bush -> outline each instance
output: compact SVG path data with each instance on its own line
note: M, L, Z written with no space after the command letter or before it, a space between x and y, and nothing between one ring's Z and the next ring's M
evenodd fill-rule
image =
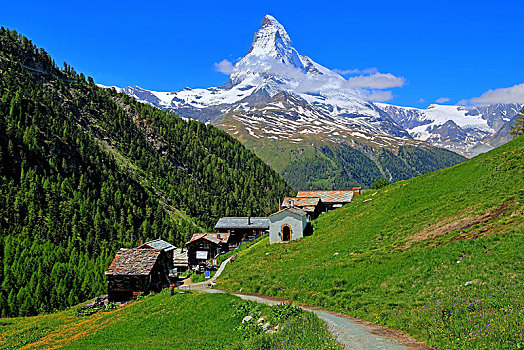
M279 323L281 323L293 317L296 317L304 312L300 307L294 304L290 303L276 305L271 308L271 317Z
M75 315L79 317L88 316L89 316L97 312L98 310L99 309L90 308L86 308L84 309L80 307L75 310Z
M387 180L381 179L372 184L370 188L373 189L379 189L384 187L390 184Z

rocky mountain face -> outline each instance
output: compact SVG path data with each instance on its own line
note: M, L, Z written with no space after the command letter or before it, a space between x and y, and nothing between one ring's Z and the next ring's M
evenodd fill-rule
M511 137L509 131L516 115L524 108L524 104L494 104L486 106L460 106L430 105L426 110L378 103L376 105L389 115L397 124L406 129L413 138L429 142L433 145L451 150L468 157L482 153L509 141Z
M467 107L431 105L426 110L369 102L360 90L349 87L346 80L339 74L298 53L284 27L272 16L267 15L263 19L247 54L234 65L228 81L224 85L205 89L186 89L170 92L149 91L136 87L118 89L146 103L172 111L183 117L196 119L214 124L236 137L279 171L306 152L307 148L341 145L348 145L358 150L367 149L376 150L364 152L371 160L377 160L376 151L383 148L398 153L399 147L412 146L427 150L433 146L447 149L469 157L487 150L508 139L506 131L508 123L523 105L497 105L481 107ZM457 162L457 158L448 164L434 163L441 167ZM385 178L389 172L379 167ZM499 130L502 134L494 137Z
M283 26L271 16L267 15L262 21L261 27L257 32L247 55L237 62L229 79L224 85L205 89L185 89L172 92L159 92L145 90L139 87L128 87L120 90L154 106L171 110L184 117L197 119L206 122L217 123L233 112L248 111L254 108L260 111L279 93L285 92L285 95L279 95L278 100L286 99L290 103L281 106L278 114L285 113L321 123L333 123L341 128L400 137L410 138L409 133L397 124L390 116L375 105L364 98L359 90L346 87L346 80L338 74L318 64L308 57L299 54L293 47L289 36ZM276 104L265 112L272 112L279 108Z

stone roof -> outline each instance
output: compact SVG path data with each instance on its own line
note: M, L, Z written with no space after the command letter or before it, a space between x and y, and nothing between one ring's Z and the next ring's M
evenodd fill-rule
M215 244L226 243L228 242L230 235L229 233L195 233L187 244L189 244L200 239L203 239L211 242Z
M297 197L303 197L314 198L319 197L323 203L347 203L351 202L354 192L351 190L342 190L340 191L298 191Z
M173 262L175 266L187 265L188 263L188 253L187 249L179 248L177 249L175 249L173 253Z
M282 206L291 207L293 206L298 207L314 207L318 205L321 199L318 197L285 197L282 203Z
M306 216L306 212L305 211L298 208L290 207L292 208L284 208L281 210L270 215L270 217L271 217L280 213L287 211L300 216Z
M122 250L117 253L114 259L105 273L107 275L131 275L135 276L140 275L149 275L149 274L157 261L159 256L162 252L161 250L146 248L134 248L132 249Z
M315 212L316 207L314 206L306 206L299 208L306 212L309 213L311 213Z
M149 247L154 249L163 250L167 252L171 251L176 249L177 248L173 245L161 239L156 239L145 243L138 247L139 248L145 248Z
M250 217L250 224L248 224L248 217L224 217L220 218L215 226L215 229L269 229L269 219L265 217Z

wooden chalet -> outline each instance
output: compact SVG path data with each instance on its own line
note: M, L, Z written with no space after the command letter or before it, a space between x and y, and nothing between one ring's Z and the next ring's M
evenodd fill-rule
M230 247L231 249L237 246L244 241L252 239L264 232L269 230L270 223L268 217L224 217L219 219L215 226L215 230L220 233L229 233L231 236L229 240Z
M168 257L164 250L160 250L147 248L134 248L132 249L122 249L116 255L105 274L108 280L108 295L109 301L125 301L136 298L141 293L147 294L152 291L157 292L170 285L169 275L169 268Z
M174 250L173 255L173 268L175 269L175 273L178 274L182 273L188 270L189 266L188 257L188 253L187 248L183 247L182 248L178 248Z
M354 190L343 190L339 191L298 191L297 196L295 197L304 198L320 198L322 205L322 212L327 212L339 208L348 203L351 202L354 194Z
M172 269L173 267L174 252L177 248L175 246L159 238L154 240L153 240L140 245L138 248L143 249L152 249L163 250L166 254L168 258L169 264L169 268Z
M198 233L193 235L190 241L186 245L189 269L200 270L200 268L205 267L208 259L214 258L221 254L225 253L229 251L229 242L231 235L228 233Z
M317 197L285 197L282 203L282 208L298 208L306 212L307 221L315 220L323 211L323 204L321 198Z

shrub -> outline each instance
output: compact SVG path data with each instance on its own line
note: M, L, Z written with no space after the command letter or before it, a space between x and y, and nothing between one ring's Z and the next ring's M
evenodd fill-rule
M373 189L379 189L384 187L390 184L387 180L381 179L372 184L370 188Z
M296 317L304 312L300 307L294 304L290 303L285 303L287 304L283 304L272 306L270 316L279 323L281 323L293 317Z

